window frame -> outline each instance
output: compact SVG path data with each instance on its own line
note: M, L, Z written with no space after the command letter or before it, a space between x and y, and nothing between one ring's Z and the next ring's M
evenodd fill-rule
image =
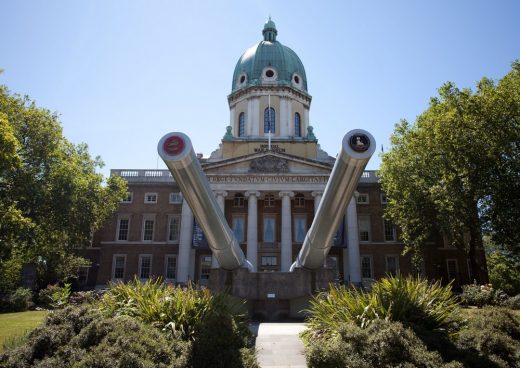
M367 193L359 193L357 197L356 202L357 204L368 205L370 202L369 198L369 194ZM363 201L360 199L365 198L366 198L366 201Z
M169 195L169 204L182 204L183 199L182 194L181 192L170 192ZM177 200L174 199L178 198L177 199Z
M121 202L121 203L126 204L133 203L133 192L127 192L127 197L124 198Z
M294 117L294 136L296 137L300 137L302 136L301 131L301 114L300 116L299 112L295 112Z
M266 107L264 110L264 135L269 133L269 121L271 124L270 123L271 130L271 134L276 134L276 113L275 109L271 106L272 107ZM270 111L269 113L267 112Z
M305 206L305 197L303 193L297 193L294 197L294 206L297 208L304 208Z
M157 204L158 202L158 193L156 192L146 192L144 196L144 203L147 204ZM149 197L153 197L151 196L155 196L155 201L151 200L149 200Z
M153 258L152 254L139 254L138 265L138 275L140 280L142 281L149 280L152 276L152 266ZM149 273L147 278L143 277L142 270L143 262L143 258L149 258L150 262L149 263Z
M125 242L129 241L130 235L130 224L131 220L130 215L122 214L120 214L117 219L116 234L116 241L119 242ZM121 239L120 237L121 225L121 221L123 220L127 220L126 239Z
M244 207L245 197L242 193L236 193L233 198L233 207L239 208L243 208Z
M372 255L361 255L360 259L361 265L360 264L361 277L362 279L366 279L366 280L370 279L374 279L373 260L373 259ZM368 263L369 267L370 275L369 277L365 277L364 274L363 261L366 259L368 259Z
M142 226L142 230L141 234L142 234L141 238L142 242L153 242L155 237L156 218L155 214L145 214L143 215ZM145 237L146 233L146 223L151 220L152 224L151 235L150 239L146 239Z
M372 238L371 235L371 220L370 215L366 214L361 214L359 215L358 216L358 238L360 243L366 243L370 242ZM361 233L362 229L361 224L361 220L366 218L366 222L368 226L367 233L367 239L362 238Z
M126 270L127 256L126 254L113 254L112 261L111 279L113 282L124 281L125 277ZM116 258L117 258L119 257L123 258L123 266L122 277L120 278L116 278L116 273L115 275L116 267Z
M275 199L274 194L268 193L264 195L263 203L265 208L271 208L275 207Z
M180 239L181 219L181 215L179 214L169 214L167 220L168 220L167 225L167 236L166 238L168 243L177 244L179 243ZM177 220L177 231L176 235L177 235L175 239L171 239L172 230L171 225L171 221L173 220Z
M171 283L175 283L176 282L177 268L177 254L166 254L164 257L164 278L165 282ZM171 259L172 257L175 261L174 272L173 271L174 277L169 279L168 274L168 259Z
M277 236L276 229L277 224L276 223L276 214L264 214L262 220L262 242L271 244L276 243ZM272 241L267 241L265 236L266 232L266 220L268 219L272 219L273 229L272 228L273 233L273 237Z
M231 229L232 230L234 235L238 241L240 243L244 243L246 240L246 222L245 215L241 214L233 214L232 216ZM239 238L236 233L235 230L235 220L241 220L242 230L242 236Z
M453 280L456 285L459 283L459 263L457 258L447 258L446 261L446 268L448 279L447 281L450 282ZM450 262L454 262L455 264L455 277L453 278L450 277L450 269L449 264Z
M386 194L384 193L380 193L380 200L382 205L384 205L388 204L388 198Z
M242 112L239 114L238 121L238 130L237 128L238 133L238 137L244 137L246 136L245 131L245 114L246 113Z
M385 270L386 274L391 274L389 271L388 263L388 259L393 258L396 260L395 265L396 267L394 276L400 272L399 257L399 255L395 254L385 254Z
M391 243L395 243L397 240L396 228L395 224L391 221L383 218L383 238L385 242ZM388 233L387 232L387 225L391 226L392 236L391 240L387 238Z
M307 224L307 214L305 214L293 213L293 241L296 243L303 243L305 239L305 237L308 231ZM297 221L299 220L303 220L304 228L303 240L302 238L300 241L297 235Z
M201 255L199 258L200 265L199 270L199 281L202 280L209 280L210 276L212 260L212 255L204 254L206 255ZM209 262L208 260L207 258L209 258Z

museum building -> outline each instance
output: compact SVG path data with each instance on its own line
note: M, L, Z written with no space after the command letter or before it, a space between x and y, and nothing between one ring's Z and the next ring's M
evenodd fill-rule
M308 119L312 98L307 89L307 78L303 64L295 52L277 40L277 28L270 18L263 28L263 40L246 50L237 62L233 75L231 92L228 97L230 122L218 148L207 158L197 155L220 207L254 270L259 272L288 271L297 256L320 201L335 160L320 148ZM102 287L110 281L128 281L137 275L142 281L157 276L171 283L185 283L190 280L203 284L208 282L211 268L219 267L191 210L168 170L147 170L121 169L111 171L111 175L120 176L128 182L128 195L106 226L95 234L92 245L85 253L92 261L91 267L82 269L80 280L85 287ZM388 199L381 190L376 171L364 171L355 196L351 199L337 233L325 266L332 268L338 280L367 285L386 274L409 274L412 269L410 256L402 256L403 244L399 239L399 230L382 216ZM465 251L447 246L441 237L432 238L424 253L423 275L433 279L454 280L456 285L472 281Z

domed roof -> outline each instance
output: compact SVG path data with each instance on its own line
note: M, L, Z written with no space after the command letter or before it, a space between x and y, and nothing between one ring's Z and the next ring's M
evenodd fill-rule
M234 72L232 86L232 93L243 88L254 85L283 85L292 86L307 93L307 81L304 67L300 59L295 52L288 47L283 45L276 40L277 30L274 22L270 19L265 23L263 31L264 40L254 45L245 51L237 62Z

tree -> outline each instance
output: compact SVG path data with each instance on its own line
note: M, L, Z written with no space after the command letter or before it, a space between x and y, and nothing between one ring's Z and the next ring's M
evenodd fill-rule
M102 167L102 161L98 158L92 159L85 144L74 145L64 137L57 115L39 107L27 97L11 95L5 86L0 86L0 278L0 289L8 289L18 282L22 263L35 263L38 267L41 286L50 282L61 281L74 276L78 266L87 264L86 260L77 254L77 250L89 244L93 234L113 212L126 193L126 184L121 178L111 177L105 182L101 174L96 173L96 169Z
M391 139L392 148L382 156L381 185L390 199L385 214L400 226L407 249L419 254L427 239L438 231L454 245L467 250L473 275L478 278L480 273L475 258L475 251L482 246L482 233L489 234L494 243L498 244L520 258L520 162L520 61L512 64L512 70L497 83L485 78L480 81L475 92L468 89L459 90L453 83L447 83L439 89L439 97L432 98L428 109L418 117L413 125L404 120L397 124ZM483 282L486 276L480 276Z

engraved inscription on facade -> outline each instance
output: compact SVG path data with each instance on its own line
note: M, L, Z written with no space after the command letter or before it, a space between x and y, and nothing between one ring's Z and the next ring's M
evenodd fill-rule
M210 183L224 183L229 184L252 183L321 183L326 184L328 180L328 176L282 176L245 176L223 175L206 175Z

